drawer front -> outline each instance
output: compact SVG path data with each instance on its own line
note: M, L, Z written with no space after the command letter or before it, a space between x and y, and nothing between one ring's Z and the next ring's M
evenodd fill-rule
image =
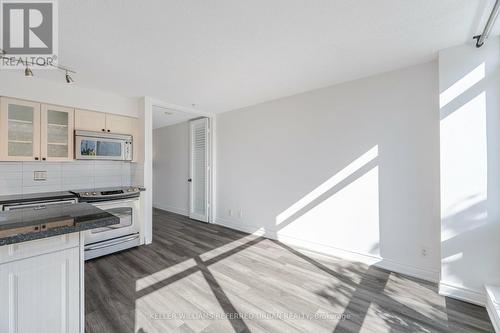
M0 264L35 256L79 246L80 242L80 236L78 232L74 233L61 235L35 240L3 246L0 246Z

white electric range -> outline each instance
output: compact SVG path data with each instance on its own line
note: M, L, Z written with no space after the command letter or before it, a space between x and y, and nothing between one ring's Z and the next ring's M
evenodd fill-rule
M120 251L141 245L140 232L140 211L139 207L140 193L144 189L137 186L131 186L127 187L120 187L104 188L70 191L78 197L78 201L89 203L116 216L120 219L120 223L112 226L94 229L85 232L84 236L85 244L85 260L91 259L119 251Z

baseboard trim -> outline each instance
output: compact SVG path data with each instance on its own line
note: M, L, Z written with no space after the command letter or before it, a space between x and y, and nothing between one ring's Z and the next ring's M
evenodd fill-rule
M216 224L232 229L245 232L251 234L258 236L262 236L273 239L276 239L276 234L267 230L266 229L261 227L245 226L240 225L235 223L230 220L218 217L217 216L214 220L214 224Z
M325 255L329 255L352 261L360 262L370 266L374 266L394 272L414 277L435 283L439 282L439 272L406 265L398 262L368 253L357 252L355 251L338 248L327 245L300 239L286 235L279 235L278 240L291 245L310 251Z
M485 286L486 292L486 309L488 313L490 319L495 330L495 332L499 333L500 331L500 304L497 304L496 301L495 295L493 295L493 289L495 289L495 293L498 294L498 288L494 288L489 286Z
M288 244L306 251L314 252L319 254L333 256L351 261L360 262L364 264L381 268L398 273L407 275L428 281L438 283L440 276L439 271L433 271L411 266L410 266L367 253L362 253L333 247L328 245L316 243L282 234L278 234L273 230L268 230L261 227L237 224L230 220L218 217L213 221L217 224L233 229L278 240L284 243Z
M442 281L440 281L439 286L439 293L440 295L468 302L474 304L479 305L484 307L486 304L486 296L484 291L479 291L459 286Z
M500 318L498 313L494 306L487 302L486 309L491 322L496 333L500 333Z
M190 215L189 214L188 210L180 208L162 204L154 203L153 206L153 208L155 208L170 212L186 216Z

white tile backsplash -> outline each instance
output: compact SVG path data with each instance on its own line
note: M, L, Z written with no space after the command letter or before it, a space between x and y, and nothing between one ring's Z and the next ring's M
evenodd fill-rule
M62 168L60 163L55 163L41 162L39 163L29 162L22 163L23 176L23 180L22 187L42 187L49 186L53 188L57 186L61 189L61 172ZM40 181L34 180L34 171L47 171L47 177L45 181Z
M131 171L131 183L135 185L144 185L144 165L142 164L137 163L133 163L130 165Z
M22 171L22 163L4 162L6 163L0 163L0 193L19 193L22 189L23 174Z
M0 162L0 195L35 193L67 190L117 186L126 186L132 184L132 180L137 178L133 175L135 168L131 167L131 162L115 161L74 161L72 162ZM34 171L47 171L47 179L43 181L34 181Z
M132 185L132 170L130 162L129 164L125 165L122 166L121 175L121 181L124 186L131 185Z

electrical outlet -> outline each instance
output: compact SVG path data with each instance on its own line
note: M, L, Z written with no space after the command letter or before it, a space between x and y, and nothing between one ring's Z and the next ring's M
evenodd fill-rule
M36 181L46 181L47 179L47 171L34 171L34 176L33 180Z
M421 251L421 255L424 257L426 257L428 254L428 249L426 247L422 247Z

